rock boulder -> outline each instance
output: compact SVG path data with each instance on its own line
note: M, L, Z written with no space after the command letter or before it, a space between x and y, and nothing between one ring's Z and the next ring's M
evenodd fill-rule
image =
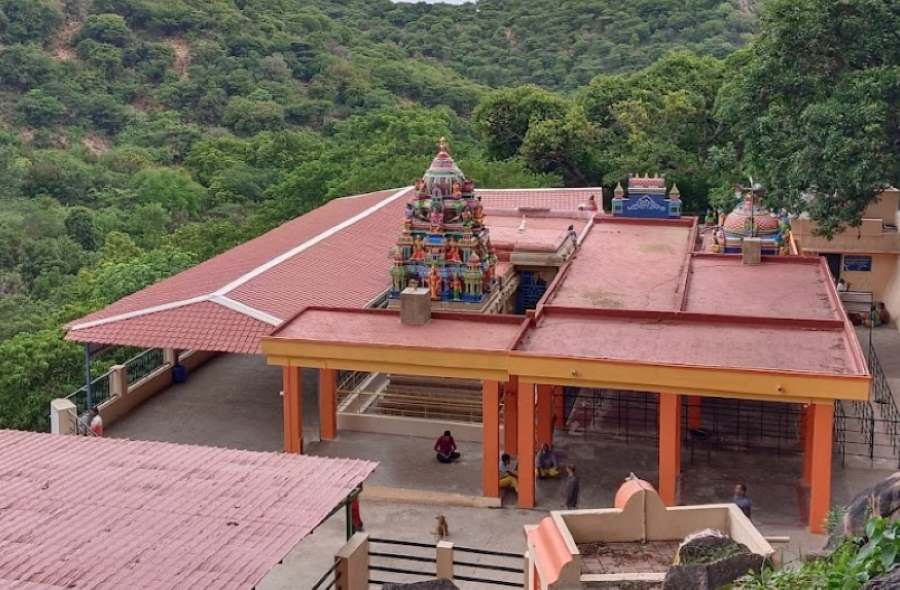
M663 587L664 590L713 590L726 586L738 578L752 572L759 572L764 562L764 557L750 551L748 547L735 541L728 536L718 531L708 529L688 536L680 545L673 564L667 571Z

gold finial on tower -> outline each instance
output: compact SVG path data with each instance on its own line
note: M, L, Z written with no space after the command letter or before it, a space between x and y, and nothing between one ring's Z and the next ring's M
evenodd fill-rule
M440 151L445 152L449 151L448 150L449 144L444 136L442 136L439 141L438 146Z

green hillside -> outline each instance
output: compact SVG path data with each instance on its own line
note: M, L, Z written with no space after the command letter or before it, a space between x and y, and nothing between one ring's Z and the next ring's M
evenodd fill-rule
M80 385L81 349L60 341L62 324L211 256L337 196L407 184L426 167L439 136L447 136L463 168L483 186L613 185L631 172L660 172L679 184L688 210L703 213L710 203L727 206L733 183L751 173L771 187L773 206L795 206L802 191L815 189L825 195L815 213L829 229L854 221L881 185L899 183L900 16L896 4L883 0L770 0L756 18L753 2L561 0L491 0L462 5L394 4L386 0L0 0L0 427L44 428L48 400Z

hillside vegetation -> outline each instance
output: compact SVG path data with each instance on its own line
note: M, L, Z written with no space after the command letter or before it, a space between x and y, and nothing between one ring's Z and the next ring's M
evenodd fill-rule
M62 324L259 234L333 197L407 184L426 167L440 135L447 136L462 167L483 186L614 185L631 172L659 172L680 185L687 209L702 213L710 203L730 207L733 183L751 174L769 185L773 206L797 207L803 190L823 194L814 211L827 230L857 221L864 206L884 184L898 184L899 8L887 0L772 0L759 10L753 2L560 0L489 0L463 6L394 4L377 0L0 0L0 427L46 428L47 400L81 385L81 349L61 341Z

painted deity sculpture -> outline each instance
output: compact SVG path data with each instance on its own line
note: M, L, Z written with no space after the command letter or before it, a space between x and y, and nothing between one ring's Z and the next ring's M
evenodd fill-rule
M449 237L447 245L447 251L445 255L445 260L448 262L454 262L458 263L462 261L461 260L460 252L458 243L456 239L452 237Z
M423 238L421 236L417 236L414 240L413 249L411 260L416 261L425 261L426 255Z
M428 282L432 301L433 300L441 300L441 279L438 273L436 266L432 266L428 276Z
M441 140L438 152L424 176L416 180L410 201L404 208L403 230L396 243L397 256L391 268L391 298L398 298L404 284L414 278L427 287L434 301L452 302L456 305L482 304L498 282L496 271L496 260L485 223L484 207L475 193L475 183L464 175L449 154L446 140Z
M462 282L458 273L455 273L452 278L451 283L451 288L452 296L453 300L458 301L462 298L462 293L463 287Z

